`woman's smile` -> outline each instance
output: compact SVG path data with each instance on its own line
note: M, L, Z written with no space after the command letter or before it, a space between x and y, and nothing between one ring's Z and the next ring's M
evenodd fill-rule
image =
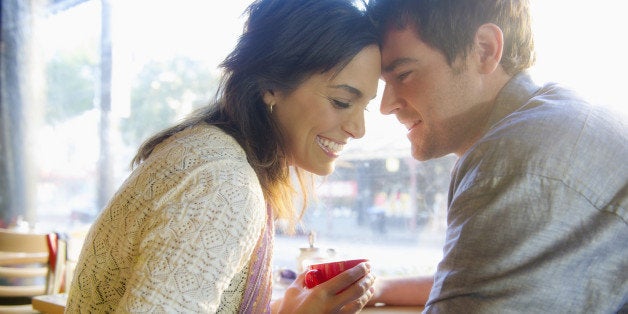
M324 138L320 136L317 136L316 139L317 144L320 146L327 155L333 158L337 158L344 147L343 143L336 142L329 139Z

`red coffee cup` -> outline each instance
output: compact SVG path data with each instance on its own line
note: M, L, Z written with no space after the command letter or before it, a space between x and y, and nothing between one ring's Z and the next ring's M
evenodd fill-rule
M304 281L307 288L312 288L328 280L349 269L354 267L359 264L366 261L367 263L368 259L355 259L351 260L346 260L315 264L310 265L306 268L306 272Z

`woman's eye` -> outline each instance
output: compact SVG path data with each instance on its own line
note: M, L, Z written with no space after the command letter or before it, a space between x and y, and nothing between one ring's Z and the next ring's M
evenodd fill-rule
M335 108L345 109L350 107L350 103L344 102L336 99L330 98L329 99L329 100Z

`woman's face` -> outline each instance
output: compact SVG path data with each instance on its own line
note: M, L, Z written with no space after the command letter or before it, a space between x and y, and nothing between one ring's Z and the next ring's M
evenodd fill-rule
M360 138L365 134L364 112L368 104L376 95L380 70L380 52L376 44L365 48L352 59L350 63L339 72L332 71L314 75L306 80L295 90L289 94L267 92L264 97L267 104L274 104L272 115L277 121L284 137L291 164L318 175L326 175L333 172L335 161L350 138Z

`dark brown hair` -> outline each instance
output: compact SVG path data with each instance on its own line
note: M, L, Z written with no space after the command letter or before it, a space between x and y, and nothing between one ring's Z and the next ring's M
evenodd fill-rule
M534 65L535 60L534 43L531 24L530 6L528 0L370 0L368 6L369 15L377 26L381 36L390 28L402 29L406 27L414 27L421 40L442 52L451 66L457 57L465 57L472 47L475 33L480 26L486 23L492 23L501 28L504 38L504 45L501 65L508 74L513 75Z
M311 75L341 69L365 47L378 43L377 32L363 12L349 0L257 0L247 8L248 20L235 48L221 64L224 74L216 99L211 105L201 108L176 125L160 132L147 140L140 148L131 165L138 165L149 156L154 148L165 139L182 130L200 123L206 123L217 126L235 138L245 151L249 162L258 176L266 200L273 208L276 218L286 218L294 224L297 216L293 208L294 191L290 173L290 167L280 131L262 98L265 91L280 91L287 94L294 90ZM293 166L302 189L304 198L303 209L307 202L307 193L303 183L303 171Z

